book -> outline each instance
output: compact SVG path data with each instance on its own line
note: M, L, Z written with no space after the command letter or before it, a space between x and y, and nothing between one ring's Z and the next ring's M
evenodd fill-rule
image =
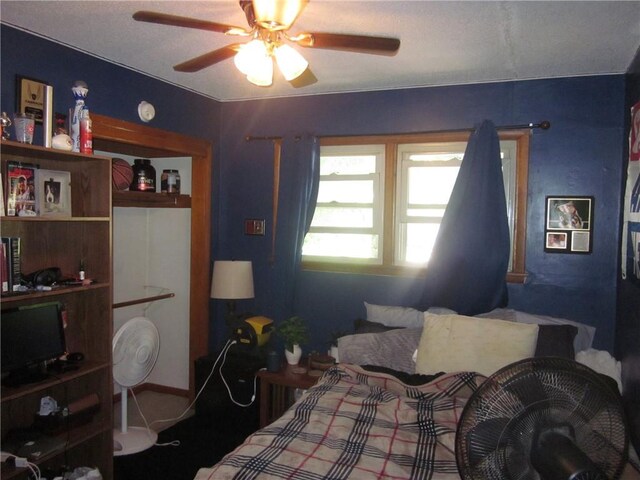
M36 216L36 211L35 173L38 167L32 164L15 162L11 161L7 163L7 206L7 216Z
M4 216L6 215L4 198L3 183L3 177L1 172L0 174L0 216Z
M6 258L5 262L7 273L7 292L14 292L18 291L21 284L22 277L21 272L21 242L19 237L2 237L2 242Z
M6 250L4 242L0 242L0 289L1 293L9 293L8 280L8 268Z

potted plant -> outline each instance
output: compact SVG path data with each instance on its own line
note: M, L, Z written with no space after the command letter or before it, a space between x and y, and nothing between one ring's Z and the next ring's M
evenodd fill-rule
M276 333L283 339L285 346L285 355L289 364L294 365L298 364L302 353L301 345L308 342L308 329L304 320L296 315L281 322L276 329Z

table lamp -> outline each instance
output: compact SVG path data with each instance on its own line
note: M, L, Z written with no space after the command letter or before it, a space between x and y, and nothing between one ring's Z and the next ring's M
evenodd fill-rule
M214 299L222 299L227 300L227 321L228 323L234 319L236 315L235 308L235 301L239 299L245 299L254 298L254 289L252 267L252 261L215 261L213 270L210 297Z

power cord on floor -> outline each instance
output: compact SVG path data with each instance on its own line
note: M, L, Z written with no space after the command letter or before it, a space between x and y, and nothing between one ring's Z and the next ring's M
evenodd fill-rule
M222 368L228 351L233 345L237 343L235 340L228 340L216 359L209 373L202 386L197 393L194 399L179 416L173 418L156 420L149 424L141 409L133 390L130 390L139 413L144 422L148 432L151 432L151 426L157 423L167 423L181 420L192 408L206 387L210 379L213 375L216 369L216 367L221 358L223 358L223 362L220 368ZM180 446L180 440L176 440L171 442L161 444L157 443L154 445L159 446ZM224 378L223 381L227 389L232 400L236 403L232 396L228 386ZM254 376L254 394L251 402L255 400L256 379Z

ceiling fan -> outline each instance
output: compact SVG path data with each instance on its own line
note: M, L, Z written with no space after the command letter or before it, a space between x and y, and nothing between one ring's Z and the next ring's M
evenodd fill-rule
M305 86L317 81L308 67L308 63L298 51L290 46L289 43L308 48L337 50L380 55L394 55L400 47L400 40L395 38L333 33L304 32L293 35L289 34L289 30L309 0L240 0L239 4L245 14L249 28L240 27L193 18L148 11L137 11L132 17L137 21L212 31L228 35L250 38L248 42L230 44L174 66L174 70L181 72L196 72L220 62L233 57L237 68L255 85L268 86L272 84L274 58L285 79L295 86Z

